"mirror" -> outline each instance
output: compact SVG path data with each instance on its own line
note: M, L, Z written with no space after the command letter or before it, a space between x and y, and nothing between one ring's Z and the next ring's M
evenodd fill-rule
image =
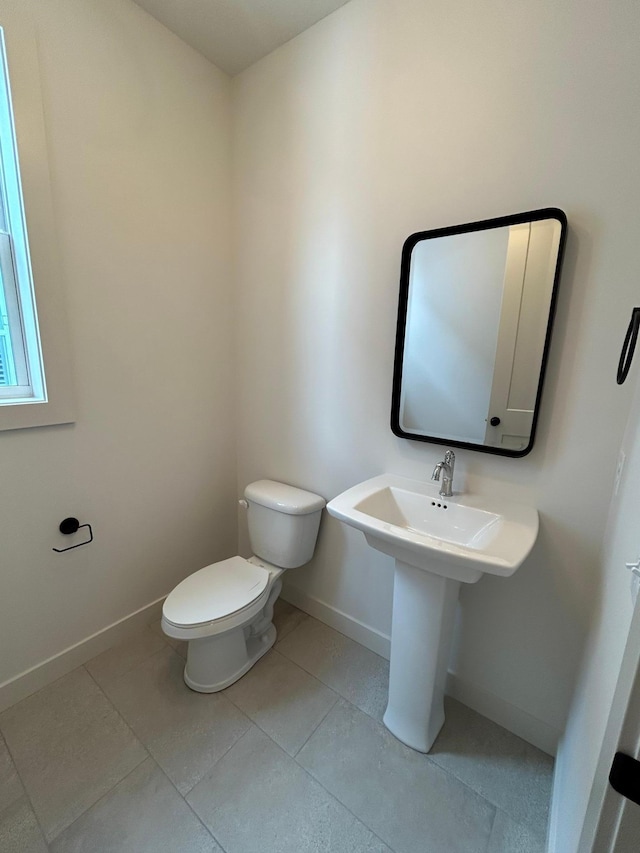
M393 432L400 437L463 447L510 456L525 456L533 446L566 232L566 215L559 209L549 208L500 218L412 234L403 245L391 421Z

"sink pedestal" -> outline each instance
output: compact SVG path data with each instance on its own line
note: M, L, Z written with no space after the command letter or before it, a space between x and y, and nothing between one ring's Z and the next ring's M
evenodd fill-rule
M383 722L392 733L407 746L424 753L429 751L444 722L443 698L453 635L460 582L396 560L395 569L390 669L389 699Z
M475 583L486 573L504 577L512 575L530 553L538 534L538 513L533 508L474 495L454 495L444 500L432 484L385 473L353 487L329 502L327 508L330 514L363 533L370 546L396 560L392 628L389 700L383 722L399 740L418 751L428 753L444 722L443 700L460 583Z

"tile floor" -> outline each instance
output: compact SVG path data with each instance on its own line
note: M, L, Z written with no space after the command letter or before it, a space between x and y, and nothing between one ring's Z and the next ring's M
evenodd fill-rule
M7 853L321 853L544 853L553 759L452 699L448 701L446 724L429 756L420 755L397 742L380 723L385 704L388 664L383 659L284 602L277 603L278 643L252 671L222 694L203 695L190 692L181 679L186 645L164 638L157 623L0 714L0 852Z

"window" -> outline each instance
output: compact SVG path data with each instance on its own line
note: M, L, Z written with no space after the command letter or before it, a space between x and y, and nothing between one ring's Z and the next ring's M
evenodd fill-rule
M24 211L4 40L4 36L0 30L0 405L46 401L46 394Z
M35 27L2 11L0 33L0 431L73 422L73 393L67 324L57 252L56 224L50 183L46 131Z
M25 220L7 65L4 36L0 30L0 405L46 401L46 396L39 335Z

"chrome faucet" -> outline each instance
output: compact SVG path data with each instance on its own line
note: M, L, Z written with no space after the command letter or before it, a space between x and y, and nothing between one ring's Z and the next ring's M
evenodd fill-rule
M432 476L432 480L439 482L442 472L442 484L438 494L442 497L452 497L452 492L453 478L455 462L455 454L449 449L445 454L443 461L438 463L435 467Z

